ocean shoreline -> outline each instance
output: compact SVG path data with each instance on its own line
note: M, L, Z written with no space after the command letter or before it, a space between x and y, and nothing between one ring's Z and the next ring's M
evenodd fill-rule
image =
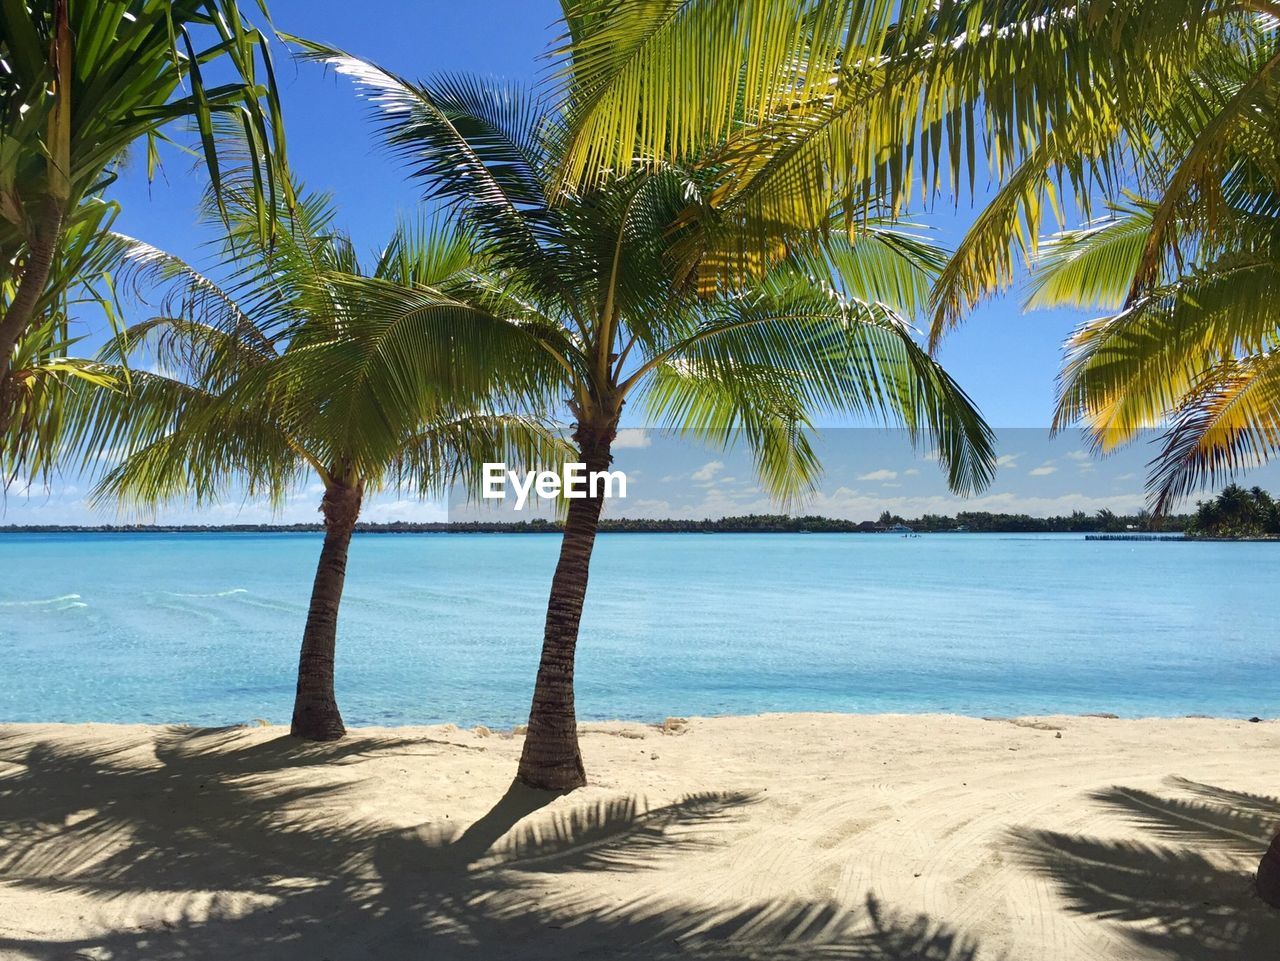
M746 721L786 719L876 720L889 719L931 720L939 722L976 721L1032 727L1037 723L1083 720L1118 722L1123 724L1194 721L1243 724L1251 726L1280 724L1280 715L1243 717L1207 714L1161 715L1157 714L1126 716L1107 711L1076 713L1051 712L1034 714L986 715L939 711L904 712L900 711L856 712L799 710L746 713L670 715L660 720L617 718L579 718L578 725L579 734L608 733L630 728L662 733L672 725L685 726L700 722ZM221 724L207 724L177 721L14 721L0 719L0 732L9 728L72 728L175 729L206 732L250 731L259 730L287 732L290 725L259 719ZM442 721L375 724L347 724L348 738L371 733L428 731L466 734L481 731L477 736L509 739L523 736L525 724L468 723Z

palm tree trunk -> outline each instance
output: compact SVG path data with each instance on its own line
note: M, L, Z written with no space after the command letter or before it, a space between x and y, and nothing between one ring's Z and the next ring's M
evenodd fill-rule
M1260 863L1256 879L1256 889L1258 894L1265 902L1274 907L1280 908L1280 831L1273 839L1269 849L1264 855Z
M35 315L35 309L44 290L50 274L64 217L62 204L51 196L46 196L42 202L22 273L14 298L0 322L0 436L7 430L13 412L14 388L12 381L12 366L14 349L19 339L31 325Z
M553 577L544 632L544 641L517 779L529 787L566 792L586 785L585 771L578 743L574 696L574 661L580 621L588 582L589 566L603 504L603 486L597 495L570 500L558 563ZM610 449L616 427L596 432L580 425L573 435L588 473L607 470L612 461Z
M338 614L344 583L350 540L362 503L362 487L329 483L321 504L326 531L315 579L301 648L296 695L291 728L292 736L314 741L331 741L344 737L345 729L334 695L334 668Z

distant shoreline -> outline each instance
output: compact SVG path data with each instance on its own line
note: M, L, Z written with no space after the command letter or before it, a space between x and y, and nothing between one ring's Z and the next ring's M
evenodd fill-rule
M843 533L897 535L928 533L1074 533L1124 538L1144 536L1166 538L1183 530L1187 517L1166 517L1158 527L1150 526L1147 518L1075 514L1061 517L1038 518L1029 516L972 512L954 516L930 515L915 519L894 518L877 521L857 521L819 516L753 515L694 520L672 519L605 518L599 524L599 533ZM321 533L324 525L318 523L293 524L238 524L216 525L184 524L20 525L0 526L0 534L91 533L145 533L168 534L207 533ZM487 521L358 523L356 533L380 534L471 533L558 534L563 528L557 520L536 519L525 521Z

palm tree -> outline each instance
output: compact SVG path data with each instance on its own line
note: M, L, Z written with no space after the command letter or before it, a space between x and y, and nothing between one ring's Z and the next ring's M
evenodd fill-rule
M1084 141L1047 133L962 241L937 290L934 341L974 302L1013 280L1013 250L1030 254L1034 271L1029 306L1102 307L1108 315L1083 325L1068 341L1054 429L1083 424L1099 452L1109 452L1155 427L1165 431L1147 483L1154 509L1161 515L1194 490L1271 457L1280 447L1280 368L1275 350L1280 333L1280 264L1272 243L1280 213L1280 172L1272 147L1280 125L1280 88L1277 7L1269 2L1160 2L1137 9L1124 4L1099 12L1092 29L1182 30L1195 44L1171 61L1157 45L1141 48L1152 78L1151 91L1137 93ZM1111 172L1097 181L1109 207L1107 215L1076 230L1060 231L1037 251L1038 208L1029 198L1043 198L1055 170L1067 163ZM1117 77L1126 55L1103 44L1095 51L1092 68ZM1073 199L1087 211L1091 197L1078 189Z
M670 0L649 5L584 0L564 4L569 36L560 51L561 81L573 105L564 174L568 179L642 158L654 164L701 154L715 157L723 180L712 201L719 218L734 222L737 249L724 259L733 274L756 272L785 250L789 232L825 224L834 205L863 205L873 198L897 208L917 192L927 201L946 187L961 197L980 174L993 176L999 189L975 220L935 286L932 345L979 300L1014 282L1019 255L1034 256L1043 219L1089 209L1098 191L1115 204L1124 185L1148 198L1144 233L1132 248L1131 272L1114 283L1122 307L1168 302L1173 275L1189 263L1202 273L1215 258L1236 277L1241 253L1250 261L1249 289L1259 291L1266 224L1258 222L1239 238L1240 213L1268 221L1274 208L1275 159L1270 147L1280 126L1280 4L1266 0L918 0L892 4L831 0L772 0L745 8L728 0ZM1268 333L1240 324L1235 345L1220 338L1187 361L1159 402L1183 395L1189 404L1154 403L1139 425L1167 416L1187 421L1173 436L1153 483L1158 501L1274 447L1280 422L1266 409L1277 391ZM1117 443L1135 426L1114 425Z
M335 228L327 197L303 195L293 209L276 211L282 228L273 241L262 238L250 190L227 188L228 233L219 264L225 287L179 260L137 241L119 240L137 279L168 289L159 315L129 328L107 347L96 373L124 386L83 391L70 416L77 428L72 442L91 464L106 454L119 459L99 481L94 497L148 508L178 498L205 504L239 487L277 503L307 475L320 479L325 533L303 636L291 733L307 740L334 740L346 733L334 695L334 662L338 615L350 541L366 494L389 485L425 494L474 477L473 465L492 459L532 464L556 457L563 445L534 419L491 411L493 401L530 399L517 378L503 385L490 373L490 362L504 363L501 338L469 336L458 328L477 327L473 313L448 293L472 284L473 255L467 234L445 225L401 226L366 273L349 240ZM366 311L351 282L356 279L416 300L415 316L388 323ZM139 368L137 358L150 353L151 369Z
M1116 202L1122 185L1150 198L1149 221L1121 278L1123 315L1077 334L1065 373L1060 422L1140 408L1174 422L1151 483L1159 505L1214 475L1275 451L1280 434L1280 374L1276 373L1272 271L1251 242L1243 274L1214 258L1230 250L1234 216L1217 216L1253 165L1265 174L1263 195L1275 195L1274 155L1280 87L1280 5L1273 0L777 0L744 5L731 0L669 0L640 4L606 0L566 1L561 80L575 95L565 180L643 160L657 164L683 160L723 143L726 185L716 200L745 226L734 272L750 273L769 261L795 227L820 223L834 204L854 206L876 196L898 208L917 190L928 201L946 186L960 197L984 165L999 189L975 219L935 286L931 347L979 301L1015 282L1019 257L1035 257L1042 220L1051 212L1062 224L1073 206L1087 213L1095 191ZM1194 302L1172 287L1197 288L1218 273L1215 304L1190 335L1168 336ZM1280 839L1263 864L1266 900L1280 906ZM1235 333L1223 321L1251 303L1247 291L1264 294L1259 325L1242 322ZM1077 407L1084 368L1107 388ZM1114 440L1155 418L1133 416ZM1200 268L1183 277L1169 274L1188 260ZM1225 306L1237 275L1242 283L1233 309ZM1094 427L1101 444L1113 435Z
M98 217L90 204L111 182L126 150L139 141L146 141L148 169L157 162L156 146L173 120L193 119L198 127L204 162L215 188L220 184L219 155L212 128L215 114L234 118L253 148L256 193L263 211L274 209L268 196L289 185L277 175L284 161L284 139L273 73L264 35L243 18L235 0L135 0L129 3L89 0L30 0L0 5L0 287L11 291L0 305L0 437L3 442L20 392L13 378L14 345L47 320L49 300L59 292L49 287L64 237ZM224 83L206 84L203 73L226 64L230 71ZM76 283L76 276L62 276L63 285ZM265 213L259 227L269 230Z
M715 177L679 164L615 172L605 180L558 192L565 139L564 114L512 87L492 87L460 76L420 85L328 48L310 46L311 55L352 76L380 108L382 136L412 167L431 199L456 209L481 243L492 280L484 304L495 316L508 318L554 362L574 425L572 437L577 456L589 472L607 469L624 404L637 405L656 425L685 429L712 443L727 443L735 432L745 438L765 487L782 499L801 496L810 490L820 469L808 438L812 414L823 410L901 422L913 433L932 431L955 490L983 487L993 470L991 435L967 397L915 342L902 313L922 304L936 253L910 236L879 224L801 247L752 285L705 284L706 274L716 272L705 225ZM576 644L603 497L597 494L569 502L561 549L551 586L543 645L518 777L532 787L567 791L586 783L577 737L573 682ZM388 317L408 307L391 296L383 306Z

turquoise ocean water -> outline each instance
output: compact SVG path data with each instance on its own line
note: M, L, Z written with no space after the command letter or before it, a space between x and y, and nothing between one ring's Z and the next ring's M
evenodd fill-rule
M900 712L944 711L983 715L1108 711L1124 715L1280 715L1280 544L1095 543L1070 535L613 535L599 539L580 645L578 680L580 717L653 720L676 715L785 711ZM0 536L0 664L0 720L232 723L261 718L284 723L289 717L295 661L320 539L310 534L66 535ZM348 724L456 723L507 725L524 720L538 655L545 601L559 540L545 535L357 535L353 544L339 638L337 694Z

